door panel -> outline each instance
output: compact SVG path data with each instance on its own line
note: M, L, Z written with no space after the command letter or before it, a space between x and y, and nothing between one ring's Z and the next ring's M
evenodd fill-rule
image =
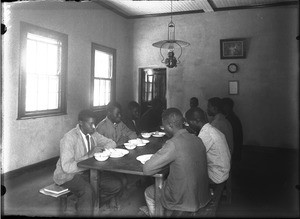
M140 83L141 91L140 95L141 111L141 116L151 105L151 101L156 98L160 99L163 103L164 104L164 108L166 108L167 104L166 99L166 68L141 68L140 71Z

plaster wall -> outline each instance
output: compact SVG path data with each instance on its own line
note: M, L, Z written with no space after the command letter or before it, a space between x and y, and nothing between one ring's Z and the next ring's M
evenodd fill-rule
M198 97L202 109L206 110L207 100L212 97L231 97L235 103L235 111L242 121L244 134L244 144L249 145L294 148L298 148L299 117L298 112L299 55L298 51L299 43L295 37L299 35L298 24L298 6L240 10L173 16L173 21L176 26L176 39L183 40L191 43L191 46L184 48L179 66L167 70L167 101L168 107L176 107L185 112L189 107L189 99L193 96ZM139 77L138 68L145 67L165 67L162 63L158 48L152 46L152 43L162 40L167 39L167 26L170 21L170 17L158 17L154 18L135 19L134 23L133 36L133 66L135 85L138 85ZM246 59L220 59L220 39L227 38L247 38ZM228 95L228 80L239 80L239 95ZM233 62L238 64L240 70L234 76L227 71L228 64Z
M59 155L59 142L65 133L74 127L77 122L77 116L80 110L89 108L90 99L91 61L91 42L117 49L117 99L122 104L127 103L132 97L132 89L130 88L130 80L132 57L131 52L131 26L129 21L117 15L93 2L80 4L73 2L72 3L50 2L41 2L24 4L18 3L4 3L4 22L8 28L7 32L2 38L3 58L3 150L2 156L3 164L3 173L45 160ZM18 84L20 61L20 23L21 21L63 33L68 34L68 59L67 94L67 115L21 120L17 120L18 100Z

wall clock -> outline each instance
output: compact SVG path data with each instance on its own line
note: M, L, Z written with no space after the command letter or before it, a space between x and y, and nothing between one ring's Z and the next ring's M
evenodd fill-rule
M238 71L238 67L237 64L233 63L230 63L228 66L228 71L231 73L236 73Z

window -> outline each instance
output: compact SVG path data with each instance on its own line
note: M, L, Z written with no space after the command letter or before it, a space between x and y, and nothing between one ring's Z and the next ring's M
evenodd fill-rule
M67 64L67 35L39 27L23 22L21 22L21 61L19 91L18 119L24 118L39 117L54 115L66 114L66 86Z
M91 94L92 98L91 105L93 109L102 109L111 101L115 100L115 82L116 50L111 48L106 47L93 43L92 44L92 79Z

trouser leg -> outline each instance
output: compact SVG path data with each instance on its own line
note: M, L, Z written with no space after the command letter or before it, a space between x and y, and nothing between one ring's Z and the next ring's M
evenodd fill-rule
M144 193L146 202L149 210L150 216L153 216L155 213L155 190L154 185L150 185L152 186L147 187Z
M101 198L101 200L107 201L108 200L115 196L119 195L122 190L123 185L122 184L122 180L115 174L108 172L101 172L100 182L99 183Z
M93 212L94 200L94 193L90 184L86 178L87 178L85 175L81 174L76 174L73 179L63 184L63 186L67 187L78 199L77 204L77 213L81 215L92 216Z

